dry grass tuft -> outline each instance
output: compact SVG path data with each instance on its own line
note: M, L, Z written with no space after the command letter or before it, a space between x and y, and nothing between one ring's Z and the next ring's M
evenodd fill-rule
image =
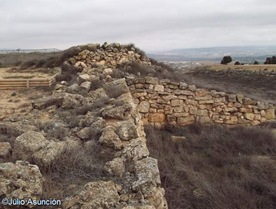
M102 173L102 168L105 162L109 161L113 157L113 153L109 150L105 150L103 153L103 149L96 143L92 143L85 147L77 147L74 149L68 149L57 158L52 164L47 167L42 167L41 171L43 175L46 179L44 183L44 198L51 198L62 199L67 196L72 195L72 190L76 191L77 187L79 187L91 181L94 181L102 179L104 175Z
M166 197L169 203L169 208L194 209L230 209L234 208L241 209L271 209L276 207L275 159L276 149L276 140L268 129L255 127L251 128L242 127L228 128L223 126L215 125L204 126L199 124L195 124L187 127L177 127L167 126L161 130L150 127L145 128L148 140L148 145L151 155L158 159L162 182L166 192ZM174 142L169 138L173 135L186 136L186 140Z

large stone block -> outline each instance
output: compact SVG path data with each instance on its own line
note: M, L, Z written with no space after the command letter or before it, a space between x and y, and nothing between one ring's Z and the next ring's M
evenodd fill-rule
M154 90L158 92L164 92L164 86L162 85L155 85Z
M255 116L254 113L245 113L244 115L246 119L253 121Z
M145 79L145 83L149 84L153 84L154 85L158 84L158 78L150 77L146 77Z
M141 113L148 113L149 111L150 105L148 101L144 101L140 102L140 104L138 106L138 111Z
M177 119L177 123L181 125L189 124L194 122L195 121L195 117L193 116L188 116L184 117L178 117Z
M269 120L275 119L275 109L267 109L265 112L265 117L268 121Z
M42 194L43 178L38 166L29 163L25 161L16 161L16 163L9 162L0 164L0 191L1 197L11 198L30 199L37 200L35 199L40 199ZM1 208L5 208L3 205ZM13 208L15 207L10 207Z
M174 106L179 106L183 105L183 100L176 99L172 99L174 100L171 100L171 106L176 107Z
M149 114L148 120L150 121L148 122L155 123L164 123L165 121L165 114L161 113L151 113L153 114Z

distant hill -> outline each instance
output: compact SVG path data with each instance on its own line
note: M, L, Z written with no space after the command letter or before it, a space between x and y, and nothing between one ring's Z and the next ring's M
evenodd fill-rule
M220 47L198 48L176 49L167 51L151 53L148 56L161 61L221 61L222 57L226 55L230 55L233 59L233 61L238 60L241 62L252 63L256 60L261 62L265 62L266 57L276 55L276 46L235 46L233 47Z
M43 53L47 52L45 53L50 52L48 53L53 52L57 52L61 51L61 50L54 48L37 49L1 49L0 47L0 54L13 53L29 53L38 52Z

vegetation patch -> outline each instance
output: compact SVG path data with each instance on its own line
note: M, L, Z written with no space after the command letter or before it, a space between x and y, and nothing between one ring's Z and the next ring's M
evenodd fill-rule
M275 159L276 149L276 140L269 129L257 127L252 128L242 127L229 128L224 126L216 125L205 125L195 124L185 127L180 127L166 126L160 130L149 126L145 127L150 152L153 157L158 159L162 183L166 191L166 198L170 208L193 209L205 208L216 209L229 209L233 208L244 209L271 209L276 207ZM177 140L173 140L172 135L179 136Z

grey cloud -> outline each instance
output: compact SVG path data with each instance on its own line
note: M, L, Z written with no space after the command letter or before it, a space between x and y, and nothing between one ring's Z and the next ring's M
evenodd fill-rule
M256 0L227 0L223 1L217 0L189 0L185 1L181 0L119 0L115 1L101 0L85 0L81 1L67 0L12 0L0 0L0 48L30 48L51 47L66 48L74 44L81 44L91 42L115 41L126 42L133 42L141 48L147 50L167 49L172 48L229 45L268 44L276 44L275 29L275 13L276 5L275 1L269 0L262 1Z

